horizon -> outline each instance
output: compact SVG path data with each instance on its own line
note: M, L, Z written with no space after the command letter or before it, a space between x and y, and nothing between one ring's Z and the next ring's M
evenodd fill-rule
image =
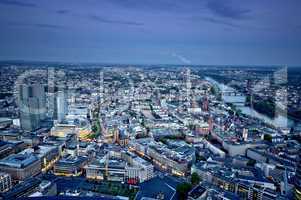
M121 66L125 65L142 66L161 66L159 65L166 66L173 65L176 67L244 67L242 68L249 67L280 67L297 68L301 67L301 63L300 65L270 64L218 64L186 64L166 63L150 63L146 64L142 63L127 63L101 62L78 62L58 61L53 61L33 60L0 60L0 63L7 64L24 64L28 63L39 64L56 64L77 65L117 65ZM106 66L109 67L111 66Z

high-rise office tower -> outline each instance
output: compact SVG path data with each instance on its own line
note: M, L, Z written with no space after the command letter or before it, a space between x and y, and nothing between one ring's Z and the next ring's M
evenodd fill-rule
M65 116L68 112L68 108L67 101L66 93L63 91L59 91L58 93L57 91L56 102L57 110L56 108L57 114L57 120L60 122L64 121L65 117Z
M62 90L55 92L49 93L48 106L48 108L49 116L53 118L51 119L57 120L60 124L63 120L64 122L65 117L68 113L68 107L67 98L67 94L65 89L62 89Z
M46 96L44 86L40 84L21 84L18 88L18 103L20 111L20 119L21 127L23 130L30 131L34 130L40 127L40 121L45 119L46 117Z

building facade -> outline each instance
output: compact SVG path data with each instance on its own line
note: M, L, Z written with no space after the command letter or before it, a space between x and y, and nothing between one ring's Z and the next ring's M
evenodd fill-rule
M29 177L35 176L36 175L41 172L41 163L39 159L34 155L30 153L19 153L17 154L13 154L1 160L0 161L0 169L4 172L9 173L14 180L23 180Z
M12 188L12 184L11 177L8 173L0 172L0 192L5 192L11 189Z
M28 131L37 130L40 126L40 122L46 118L46 95L44 86L40 84L33 84L29 85L25 84L20 84L18 90L18 102L20 110L20 124L22 129Z

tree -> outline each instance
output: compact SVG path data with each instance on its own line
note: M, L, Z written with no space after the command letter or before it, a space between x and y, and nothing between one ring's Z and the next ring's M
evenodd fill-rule
M166 145L168 144L167 139L165 138L160 138L159 141Z
M92 131L95 133L96 133L98 129L97 125L94 124L92 127Z
M179 196L179 198L180 200L184 200L187 199L188 192L191 190L192 186L190 183L185 183L187 182L183 183L182 183L177 186L176 190Z
M191 176L191 184L194 186L198 184L199 184L199 183L201 180L199 176L196 172L193 172Z
M256 160L251 159L247 162L247 166L255 166L256 162Z
M264 134L264 140L269 141L267 142L272 142L272 136L269 134Z
M210 91L212 95L216 95L217 93L216 89L213 87L212 88L211 86Z
M190 130L195 130L196 126L193 124L189 124L189 126L188 126Z
M91 127L93 133L88 136L89 139L94 139L100 136L101 134L101 125L99 120L95 121L94 120L92 127L92 129Z
M200 155L197 153L196 154L196 160L199 161L206 161L206 158L205 157Z

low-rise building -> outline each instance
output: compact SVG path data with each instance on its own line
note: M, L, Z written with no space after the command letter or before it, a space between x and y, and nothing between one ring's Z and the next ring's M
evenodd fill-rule
M113 181L126 182L130 184L136 184L140 182L143 182L152 178L153 176L153 165L147 161L141 158L134 154L127 152L121 151L123 152L117 152L111 151L101 159L97 159L92 161L92 162L85 166L86 174L87 179L104 180L108 180Z
M21 152L17 154L13 154L1 160L0 161L0 169L5 172L10 174L13 180L23 180L29 177L35 176L36 175L41 172L41 164L40 159L37 158L34 154L26 152Z
M51 129L50 135L53 136L65 138L68 136L66 135L71 135L76 134L77 136L78 131L79 130L77 130L75 125L65 124L58 124L52 128Z
M39 179L35 178L29 178L24 181L16 185L10 190L4 193L0 193L0 199L3 200L9 200L23 197L27 197L39 190L39 185L41 182Z
M40 145L36 151L33 153L40 159L41 163L41 167L43 173L44 172L51 168L54 164L59 158L59 150L58 146Z
M87 160L87 158L86 157L78 156L74 157L69 155L60 159L60 160L55 163L54 168L54 174L60 176L79 176L82 174L84 165L86 164Z
M0 193L5 192L11 189L12 187L12 183L10 174L2 172L0 172Z

